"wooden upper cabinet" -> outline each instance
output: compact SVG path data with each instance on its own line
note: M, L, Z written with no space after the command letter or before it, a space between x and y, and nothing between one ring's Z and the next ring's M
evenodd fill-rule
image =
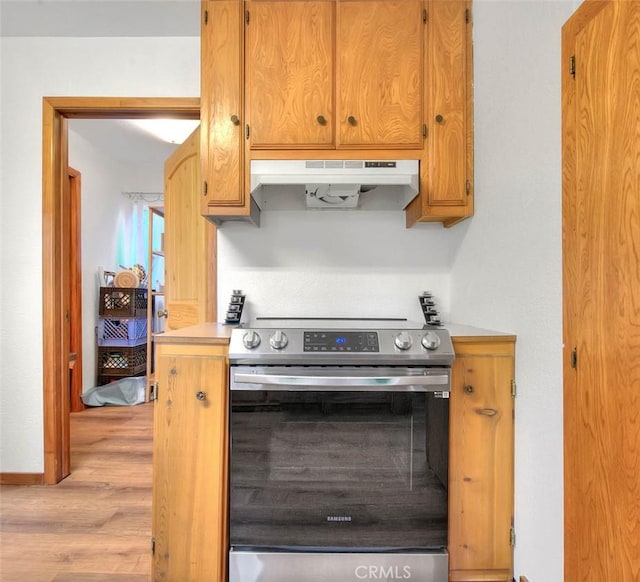
M337 62L339 147L423 148L422 120L423 116L423 73L424 3L417 0L385 1L381 0L339 1L337 17Z
M425 122L428 135L421 162L420 175L420 196L414 199L407 209L407 226L420 221L441 221L446 226L450 226L473 214L473 86L471 0L428 0L427 56L424 61L426 82L426 88L424 94Z
M431 104L429 110L432 116L430 123L432 131L429 152L429 172L428 187L430 204L463 205L466 200L467 158L465 154L467 134L466 127L467 120L466 111L467 94L466 73L466 2L456 2L436 1L432 3L431 10L432 21L431 64L432 77L429 86Z
M246 217L258 224L260 211L250 194L250 164L252 159L415 159L420 161L420 192L406 208L406 226L431 220L450 226L473 214L473 133L471 0L203 0L201 99L203 184L202 213L216 222Z
M333 147L334 139L333 71L334 67L333 31L334 27L335 1L273 1L257 0L247 2L246 33L247 109L250 127L249 138L251 148L309 147L318 148Z
M289 1L255 0L246 2L246 68L247 114L249 126L249 145L251 149L307 148L311 149L356 148L422 148L424 7L422 0L354 0Z
M202 206L202 214L207 215L215 208L216 213L231 214L248 212L249 203L244 194L244 175L243 150L244 145L243 92L244 73L243 34L244 16L243 3L237 0L204 0L202 4L201 37L201 110Z

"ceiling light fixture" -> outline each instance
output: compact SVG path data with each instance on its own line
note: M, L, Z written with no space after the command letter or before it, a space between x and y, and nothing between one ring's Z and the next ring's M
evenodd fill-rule
M163 119L149 118L147 119L134 119L129 121L134 125L163 141L174 144L182 144L185 140L196 128L199 124L199 120L173 119Z

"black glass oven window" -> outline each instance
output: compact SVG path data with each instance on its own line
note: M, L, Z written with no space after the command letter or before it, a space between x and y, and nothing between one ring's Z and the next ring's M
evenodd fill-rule
M272 392L232 392L230 480L230 545L237 547L263 547L289 549L330 548L334 551L413 549L445 547L447 542L447 517L448 399L433 399L433 394L417 393L295 392L276 391Z

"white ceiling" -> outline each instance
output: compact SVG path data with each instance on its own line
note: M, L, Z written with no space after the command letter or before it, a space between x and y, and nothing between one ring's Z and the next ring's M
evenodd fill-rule
M121 162L140 163L157 163L161 166L178 145L168 143L157 138L132 124L128 120L106 119L69 119L69 130L74 132L81 136L102 152L108 157Z
M189 36L200 36L200 0L0 0L0 36L67 36L74 37Z

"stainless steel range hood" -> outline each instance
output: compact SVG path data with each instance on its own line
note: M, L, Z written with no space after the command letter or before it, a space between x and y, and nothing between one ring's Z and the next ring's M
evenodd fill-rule
M277 210L331 209L402 210L417 195L419 184L419 162L415 160L251 160L251 193L255 202L262 211Z

